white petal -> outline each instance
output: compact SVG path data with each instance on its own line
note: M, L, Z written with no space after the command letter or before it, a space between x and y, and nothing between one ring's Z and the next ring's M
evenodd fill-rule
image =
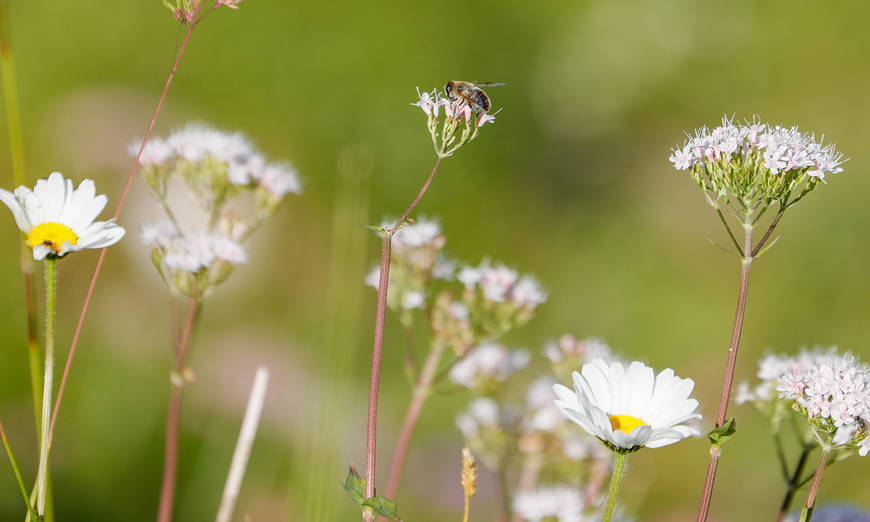
M67 185L66 181L60 173L54 171L47 180L38 180L36 187L34 192L39 199L42 205L45 217L45 221L57 222L60 217L63 210L66 199L66 191Z
M603 364L602 360L597 360L592 363L583 365L582 371L582 378L583 382L586 386L591 399L595 402L598 407L607 411L611 410L613 399L610 385L606 371L606 367L602 368ZM579 375L575 372L574 376L575 388L578 388L578 379Z
M11 193L5 190L0 189L0 199L10 210L13 214L14 218L19 229L25 233L29 233L32 227L23 208L16 197Z
M82 231L88 227L93 222L106 206L107 202L107 198L104 194L99 196L78 202L77 214L69 217L68 226L78 233L78 231Z
M626 373L624 387L629 393L623 406L618 413L626 415L630 415L643 420L648 423L650 422L643 417L648 414L648 408L653 392L655 381L655 374L651 368L639 362L633 362Z
M111 222L93 222L82 234L79 239L78 245L81 248L103 248L115 244L124 236L126 232L124 228Z
M44 259L47 255L53 253L53 250L46 246L41 244L38 244L33 247L32 253L35 260L40 261Z

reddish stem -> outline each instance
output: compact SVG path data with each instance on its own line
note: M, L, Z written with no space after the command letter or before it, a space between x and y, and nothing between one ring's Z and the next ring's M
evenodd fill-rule
M742 265L737 304L727 360L724 380L717 414L716 427L720 427L724 424L734 376L737 355L745 310L750 269L752 261L752 226L745 226L745 245L743 251L745 256L742 261ZM720 446L714 444L711 448L706 473L702 499L697 518L697 522L704 522L708 514L721 450Z
M384 326L389 277L392 237L421 199L430 185L438 169L442 158L438 157L428 177L412 202L392 228L383 232L379 287L374 335L367 422L366 453L366 498L375 497L376 440L379 382L383 348ZM366 509L364 513L365 522L371 522L375 519L373 511Z
M805 507L808 511L812 511L821 482L823 473L827 466L827 461L831 451L829 445L825 444L822 448L822 452L819 461L808 495Z
M373 348L373 353L370 377L370 388L367 427L366 450L366 499L375 496L376 435L379 381L383 347L384 325L390 265L391 245L391 235L385 231L382 243L381 264ZM372 514L367 512L366 516L368 520L373 520Z
M190 24L172 67L154 112L149 123L135 160L128 176L114 215L115 220L119 217L123 207L133 179L138 169L143 151L149 139L158 115L177 70L178 66L187 46L194 28L196 24ZM71 364L78 342L84 320L88 310L90 301L92 297L95 285L100 273L106 253L106 248L102 248L89 285L83 305L76 327L60 382L52 416L49 433L49 442L53 434L60 403L63 395Z
M197 298L191 296L187 309L187 315L177 349L174 364L174 374L172 380L167 419L164 465L157 522L169 522L171 518L174 499L178 449L178 438L182 400L184 364L185 358L191 343L192 334L201 306Z
M405 416L393 455L390 471L385 492L387 498L394 500L401 480L405 462L415 428L437 372L438 366L445 347L440 343L436 343L429 352L425 361L419 378L413 389L412 398Z

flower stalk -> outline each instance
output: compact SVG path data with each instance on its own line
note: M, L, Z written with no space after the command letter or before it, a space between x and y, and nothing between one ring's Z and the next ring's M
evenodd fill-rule
M148 125L136 158L129 173L113 217L118 218L122 210L133 179L140 164L142 153L151 135L156 120L164 102L170 86L175 76L182 57L187 47L196 24L191 23L179 48L160 97ZM106 250L104 247L101 251L88 287L66 360L63 373L59 384L57 397L55 401L54 414L51 420L49 439L53 434L57 412L62 399L71 364L74 356L85 317L89 308L90 301L106 255ZM200 8L202 2L198 2L196 9Z
M608 492L605 509L602 522L609 522L612 517L615 505L615 500L619 490L624 474L625 461L628 455L623 452L615 452L615 457L614 468Z
M823 445L817 468L815 472L805 505L802 511L799 522L810 522L815 503L816 498L821 482L823 473L827 466L832 447L830 441Z
M178 454L178 440L182 401L186 356L190 346L193 332L201 310L201 304L197 297L191 297L188 304L186 318L175 354L174 368L170 378L171 386L165 440L164 465L157 522L169 522L172 518L175 489Z
M443 157L439 156L422 187L412 202L397 221L391 228L382 230L382 241L381 260L374 334L367 420L366 453L366 483L365 498L371 498L375 496L375 481L377 422L377 415L380 372L383 353L383 341L389 277L392 236L397 232L428 189L440 165ZM372 522L375 518L375 513L367 508L364 512L364 518L366 522Z
M406 413L394 453L385 491L387 498L395 498L402 475L405 462L412 438L426 399L430 396L432 388L442 356L446 347L443 343L436 342L430 350L424 363L419 377L413 388L412 398Z
M19 186L25 185L27 181L24 156L23 135L17 86L17 77L9 27L9 14L8 1L0 1L0 66L2 70L4 98L6 110L14 185ZM37 333L37 317L35 288L33 284L33 263L27 246L21 243L21 267L24 286L28 353L37 437L40 437L41 423L40 416L42 397L41 399L40 379L43 372L42 361Z
M56 287L57 283L56 274L56 258L50 255L45 261L46 309L45 357L42 402L39 461L37 476L37 514L42 517L45 513L49 450L50 452L49 421L51 414L51 405L53 381L55 328Z

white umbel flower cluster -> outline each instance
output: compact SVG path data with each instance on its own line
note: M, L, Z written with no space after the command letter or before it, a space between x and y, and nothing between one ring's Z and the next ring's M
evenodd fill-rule
M243 242L274 213L287 193L301 194L302 185L294 169L285 163L269 163L241 133L224 132L198 124L191 124L163 138L153 137L143 149L140 157L141 173L161 205L167 221L148 224L142 228L142 242L151 248L152 261L172 292L198 298L206 296L230 276L235 266L247 262L248 258ZM130 146L131 154L138 155L138 146Z
M235 186L259 186L277 200L290 193L302 194L302 184L295 170L286 163L269 163L241 133L220 131L201 124L191 124L174 132L164 139L157 137L150 139L142 152L140 163L145 170L173 170L187 173L193 171L200 174L206 170L213 174L223 175L226 181ZM138 142L130 145L129 151L133 156L139 152ZM146 171L146 181L150 177Z
M216 263L222 262L236 265L246 263L248 259L244 248L240 243L219 234L200 231L189 237L182 236L169 221L144 225L141 234L143 244L150 247L164 249L163 261L169 268L194 273L210 268Z
M824 144L824 137L817 142L814 135L800 132L796 126L790 127L774 126L763 122L756 116L752 121L735 125L733 118L723 117L721 125L712 129L705 127L696 130L683 145L673 149L669 159L677 170L686 170L705 162L730 161L742 162L753 154L760 153L763 167L773 174L778 174L794 170L802 170L809 176L824 180L826 174L834 174L844 171L840 166L844 161L843 154L837 152L835 144Z
M774 400L785 400L799 413L807 418L819 438L830 437L832 446L842 448L857 448L860 455L866 456L870 449L870 367L848 352L840 353L833 347L826 350L803 350L795 357L769 355L760 362L758 376L761 382L752 389L746 384L741 385L739 401L764 402Z
M690 436L697 436L699 432L696 428L689 425L702 417L696 412L698 401L689 397L694 386L694 381L675 376L673 370L667 368L656 375L651 368L640 362L634 361L626 368L619 362L608 363L599 359L583 365L581 373L573 372L574 390L558 384L553 387L557 397L556 404L566 417L597 438L614 451L621 453L631 452L644 447L656 448L672 444Z
M584 507L582 501L583 493L575 487L564 485L556 485L552 486L543 486L531 491L519 493L513 501L513 512L523 520L531 522L538 522L546 520L555 520L559 522L582 522L593 519L583 516Z
M26 243L31 248L34 259L42 260L49 256L62 257L69 253L83 250L104 248L118 242L125 235L125 229L115 224L114 220L94 221L107 205L106 195L96 195L94 182L86 179L74 190L72 180L65 179L61 173L55 171L46 179L39 179L32 190L21 185L13 193L0 189L0 199L12 212L18 227L26 236Z

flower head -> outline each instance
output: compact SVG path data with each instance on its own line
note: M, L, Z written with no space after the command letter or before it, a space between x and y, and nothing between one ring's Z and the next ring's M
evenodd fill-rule
M201 294L206 295L219 283L224 281L231 273L236 265L246 263L248 259L245 249L239 242L220 234L200 230L189 235L184 235L169 221L148 224L142 227L141 236L143 244L152 248L152 260L160 273L172 290L186 295Z
M13 193L0 189L0 199L12 212L19 229L26 234L26 243L31 248L34 259L41 260L48 256L62 257L68 253L88 249L104 248L118 242L125 235L125 229L115 224L114 220L104 221L94 221L108 202L105 195L96 195L93 181L85 179L75 190L71 180L65 179L61 173L55 171L46 179L38 180L33 190L23 186L18 187Z
M421 92L418 86L417 91L418 100L410 105L418 107L423 111L427 118L427 126L437 155L442 158L450 156L462 146L476 138L485 123L494 123L497 112L489 114L473 107L461 96L446 97L437 89ZM443 106L443 119L440 110Z
M673 148L669 159L677 170L688 170L692 178L704 193L709 204L715 208L729 209L739 214L758 215L774 203L782 210L794 205L821 182L825 182L826 175L840 173L845 159L833 144L824 144L824 137L817 142L814 135L800 132L796 126L786 127L764 123L756 116L750 121L735 124L734 118L723 117L721 125L712 129L705 127L698 129L683 144Z
M832 348L827 350L804 350L795 357L768 356L761 361L759 373L761 383L748 393L749 399L758 402L783 400L806 419L819 440L841 449L857 449L860 455L866 455L870 449L870 371L870 366L861 362L850 352L841 353Z
M689 397L695 384L691 379L683 379L675 376L673 370L667 369L654 376L653 369L640 362L632 362L627 369L619 362L608 363L600 358L583 366L581 373L573 372L574 390L558 384L553 387L557 397L556 404L563 414L590 434L598 438L613 451L623 453L634 451L643 447L657 448L677 442L691 435L699 435L698 430L683 423L701 418L701 414L695 413L699 402Z

